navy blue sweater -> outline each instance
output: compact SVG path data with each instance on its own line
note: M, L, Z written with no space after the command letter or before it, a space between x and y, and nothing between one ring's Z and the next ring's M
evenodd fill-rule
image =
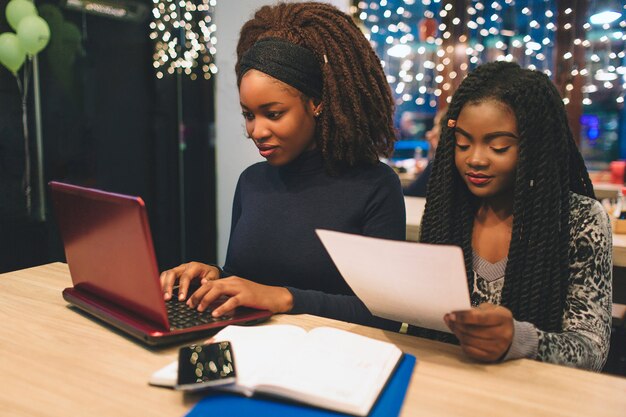
M395 240L405 240L405 210L401 187L398 177L386 164L380 163L373 167L352 169L338 176L330 176L325 172L320 151L312 151L305 153L286 166L274 167L265 162L252 165L241 174L234 197L230 240L224 269L225 275L235 275L266 285L287 287L292 294L294 302L292 314L308 313L356 323L398 330L399 324L372 316L361 301L355 296L338 271L315 233L315 229L320 228ZM371 272L380 276L382 285L384 265L381 270ZM354 253L357 262L359 254Z

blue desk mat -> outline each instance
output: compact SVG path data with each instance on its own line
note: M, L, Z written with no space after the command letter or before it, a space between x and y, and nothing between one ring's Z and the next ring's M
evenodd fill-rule
M280 400L267 397L248 397L227 393L211 393L198 402L185 416L190 417L222 416L235 417L241 416L270 417L295 416L302 417L315 417L346 416L346 414L291 402L284 402ZM405 354L368 416L373 417L395 417L399 415L401 408L411 377L417 359L413 355Z

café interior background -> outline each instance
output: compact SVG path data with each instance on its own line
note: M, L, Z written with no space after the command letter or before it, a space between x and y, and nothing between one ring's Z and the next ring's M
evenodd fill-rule
M217 162L215 144L217 79L234 69L219 66L220 45L231 45L234 39L220 39L220 34L235 29L222 26L216 16L222 0L36 0L38 13L50 26L50 42L31 64L28 60L18 74L22 82L27 69L30 87L26 97L32 186L30 206L24 192L25 147L22 120L22 96L15 76L4 67L0 68L0 272L65 259L45 184L52 179L143 197L147 207L160 268L166 268L188 260L216 262L219 256L217 235L218 197L216 183L223 167L237 167L237 160L225 158ZM431 127L434 113L445 104L466 73L484 62L505 59L548 73L563 95L572 129L590 170L598 176L615 160L626 159L626 113L624 109L624 91L626 84L626 6L619 0L381 0L346 2L344 6L355 18L381 58L397 103L396 125L400 139L394 157L387 161L400 172L412 170L416 158L425 158L429 149L423 133ZM4 13L8 0L0 0L0 34L11 30ZM244 142L243 129L237 130L230 140ZM258 2L247 15L264 2Z

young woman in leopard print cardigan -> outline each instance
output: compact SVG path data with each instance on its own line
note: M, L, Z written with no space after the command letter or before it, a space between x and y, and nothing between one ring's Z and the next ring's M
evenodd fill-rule
M555 87L545 74L521 68L515 63L499 62L482 65L469 75L454 95L442 124L442 135L428 189L427 204L421 226L421 242L453 244L463 247L473 309L448 313L444 318L466 354L480 361L493 362L523 357L599 371L605 362L609 348L612 288L612 240L609 219L602 206L595 200L589 177L568 125L563 103ZM411 333L426 335L419 328Z

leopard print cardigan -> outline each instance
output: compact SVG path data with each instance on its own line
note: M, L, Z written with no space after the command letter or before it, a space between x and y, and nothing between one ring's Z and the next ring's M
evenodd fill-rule
M570 243L569 248L570 270L570 282L563 317L561 332L555 333L542 331L529 324L537 334L536 359L547 362L600 371L608 355L611 327L612 280L612 235L609 217L602 205L594 199L571 193L570 200ZM487 302L500 305L504 277L489 280L477 273L472 294L472 304ZM503 265L498 265L503 272Z

